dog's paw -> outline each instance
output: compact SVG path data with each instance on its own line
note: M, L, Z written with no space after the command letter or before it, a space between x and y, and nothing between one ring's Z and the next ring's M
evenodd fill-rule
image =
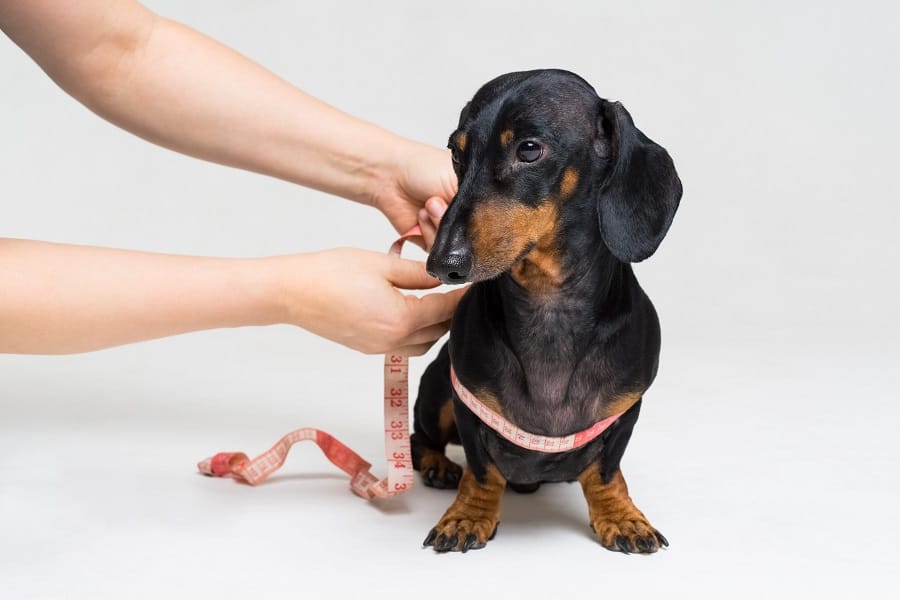
M482 548L495 534L500 514L500 500L506 487L506 481L494 465L488 465L480 479L468 467L463 473L459 486L457 497L425 539L422 545L433 547L436 552L465 551Z
M626 519L618 521L600 518L591 523L591 527L604 547L610 550L629 554L633 553L646 554L654 553L662 547L667 547L669 544L665 537L644 519Z
M470 550L483 548L487 542L494 538L499 521L486 518L476 519L458 518L445 516L429 533L423 542L423 546L432 546L438 552L460 551L464 553Z
M427 486L442 489L454 489L458 488L460 479L462 475L462 468L441 453L433 450L427 450L422 457L419 468L423 482Z

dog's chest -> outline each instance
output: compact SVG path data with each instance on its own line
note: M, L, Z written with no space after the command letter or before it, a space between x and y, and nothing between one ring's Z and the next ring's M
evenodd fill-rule
M567 363L557 364L547 362L523 363L523 371L517 384L503 386L498 400L506 417L517 425L533 433L552 436L563 436L589 427L599 419L604 405L603 388L590 381L574 366Z
M520 372L506 375L514 380L501 388L499 401L507 417L516 424L534 433L555 436L565 435L588 427L599 419L605 399L603 390L610 386L600 384L605 377L600 364L590 359L590 335L572 329L572 316L562 311L548 311L533 320L524 331L528 334L514 349L522 368Z
M625 387L624 373L608 358L623 338L620 330L613 335L599 325L590 293L575 297L558 297L547 303L540 303L530 298L523 302L500 292L496 283L478 284L464 299L454 319L450 347L452 362L465 385L489 406L495 401L502 415L518 427L535 434L557 437L583 430L605 417L605 409Z

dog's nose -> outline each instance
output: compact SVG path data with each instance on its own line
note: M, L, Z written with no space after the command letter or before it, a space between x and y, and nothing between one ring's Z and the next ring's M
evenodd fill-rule
M460 284L466 282L471 274L473 259L472 253L468 248L462 247L451 249L451 250L438 256L433 253L429 256L426 267L429 274L440 279L444 284Z

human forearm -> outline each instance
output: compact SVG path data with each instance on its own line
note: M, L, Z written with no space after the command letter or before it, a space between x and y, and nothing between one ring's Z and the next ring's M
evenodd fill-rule
M378 252L349 249L251 259L227 259L170 255L0 238L0 353L60 354L82 352L205 329L282 323L294 325L367 354L396 350L413 355L422 354L446 332L457 303L465 290L419 296L403 294L399 289L429 289L440 283L425 272L425 264Z
M55 354L82 352L204 329L270 324L282 320L283 313L270 271L262 259L225 259L168 255L0 238L0 352Z
M74 3L57 0L0 1L0 26L64 89L106 119L146 139L181 152L220 163L266 174L370 204L410 155L435 153L435 149L403 139L375 126L345 114L313 98L234 51L182 25L160 17L133 1L83 0Z

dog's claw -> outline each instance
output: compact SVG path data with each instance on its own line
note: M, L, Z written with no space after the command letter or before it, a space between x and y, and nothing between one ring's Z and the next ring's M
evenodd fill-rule
M432 546L436 552L443 553L454 551L465 553L471 550L483 549L488 542L494 538L498 529L499 522L495 522L489 536L487 536L487 527L479 526L474 530L467 524L460 527L458 523L448 526L440 524L431 530L423 542L423 546Z
M591 522L591 528L597 536L601 545L608 550L629 554L655 554L659 549L668 545L668 541L645 520L626 520L618 523L600 520Z
M431 546L437 536L437 528L432 528L428 534L423 542L423 546Z
M462 548L462 552L464 553L471 549L478 549L484 546L483 544L479 544L477 537L474 533L470 533L465 540Z
M459 540L457 535L455 534L449 537L444 534L442 534L437 537L435 544L435 550L439 552L448 552L453 550L457 547Z
M659 530L654 530L653 532L659 543L661 547L668 547L669 543L665 536L658 531Z

